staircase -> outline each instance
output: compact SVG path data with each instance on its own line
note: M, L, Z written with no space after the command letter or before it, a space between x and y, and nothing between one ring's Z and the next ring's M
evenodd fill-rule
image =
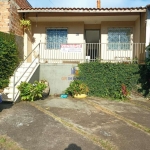
M24 61L20 63L19 67L15 69L13 76L10 77L9 81L9 85L4 90L1 94L2 101L16 102L18 100L19 96L19 92L17 88L18 85L20 85L20 83L25 81L28 82L29 82L34 73L38 67L39 65L39 55L37 54L36 55L35 57L35 52L37 53L37 52L37 48L39 51L39 45L41 44L38 44L25 59ZM32 60L32 62L28 63L28 58L31 58Z
M21 64L20 67L18 67L14 73L14 75L10 77L9 83L8 87L5 88L2 94L2 100L5 101L15 102L19 97L19 92L17 88L17 87L20 83L25 81L28 82L36 70L39 65L38 63L25 63L25 62Z

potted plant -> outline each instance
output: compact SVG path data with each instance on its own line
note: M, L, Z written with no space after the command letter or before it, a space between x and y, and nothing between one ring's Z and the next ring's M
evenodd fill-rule
M22 83L18 86L17 87L20 92L20 94L21 100L26 101L34 101L39 99L43 97L43 92L46 88L47 87L45 83L46 82L41 82L35 81L33 84L25 82L20 82Z
M31 24L30 20L21 19L20 22L20 26L23 27L24 31L26 29L30 29L28 28L32 25Z
M89 90L88 86L84 83L82 82L84 81L79 80L75 80L71 82L69 87L65 90L65 93L72 96L72 97L79 98L85 98L86 97L88 92L89 92Z

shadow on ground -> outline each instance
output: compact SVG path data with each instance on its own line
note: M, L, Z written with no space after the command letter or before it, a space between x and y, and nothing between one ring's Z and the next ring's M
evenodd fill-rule
M66 148L63 150L82 150L81 147L80 147L75 144L71 144Z
M6 102L2 101L4 102L0 103L0 112L4 111L2 110L4 109L8 109L12 107L13 105L13 103L11 102Z

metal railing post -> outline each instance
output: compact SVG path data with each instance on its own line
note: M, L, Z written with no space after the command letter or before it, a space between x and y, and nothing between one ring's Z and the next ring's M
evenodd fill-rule
M13 85L13 103L15 100L15 79L16 69L14 72Z
M38 52L39 50L38 59L38 63L40 63L40 53L41 41L39 44L39 48Z
M84 59L84 64L86 61L86 43L83 43L83 49L84 53L83 51Z

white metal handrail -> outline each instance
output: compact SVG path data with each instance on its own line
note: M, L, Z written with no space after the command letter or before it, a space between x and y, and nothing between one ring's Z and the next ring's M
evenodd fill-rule
M23 73L20 78L16 81L15 79L16 77L16 73L20 66L25 62L26 62L26 61L31 55L32 53L33 55L33 51L34 53L38 46L39 46L38 50L40 50L40 43L38 44L37 45L30 53L19 65L15 70L13 76L14 74L13 83L13 101L14 103L19 93L19 90L16 94L15 96L15 89L16 85L17 85L24 75L29 69L35 61L39 56L38 54L31 63ZM29 75L25 81L27 81L28 77L29 79L30 73Z
M68 43L71 44L80 44L82 45L81 52L63 52L62 51L60 47L59 49L49 45L52 44L52 43L46 44L48 43L40 43L40 49L39 53L40 59L40 63L62 63L65 61L77 61L81 62L94 61L98 60L102 62L106 62L108 61L115 62L128 61L132 62L136 60L140 63L140 62L144 62L145 58L145 43ZM48 44L49 46L47 47Z

